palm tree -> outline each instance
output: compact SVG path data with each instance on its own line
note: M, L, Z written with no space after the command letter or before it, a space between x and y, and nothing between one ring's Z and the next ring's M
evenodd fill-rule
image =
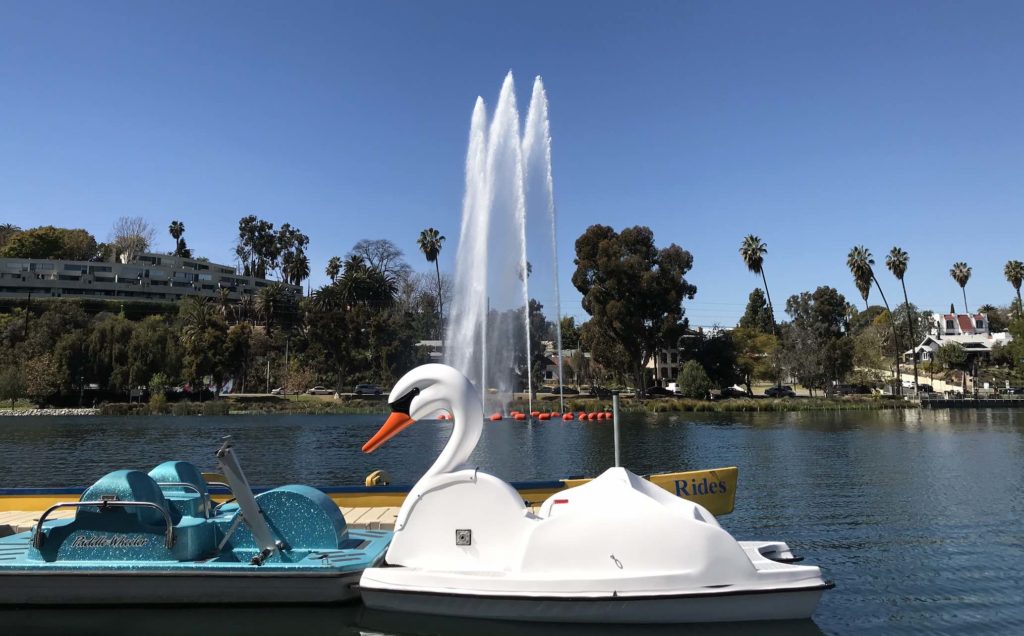
M847 265L851 272L857 289L865 303L865 309L869 308L868 300L871 287L873 274L871 266L873 262L870 252L863 246L856 246L848 253Z
M302 281L308 279L310 274L310 261L302 249L298 249L293 259L291 273L293 277L293 284L301 286Z
M891 272L901 283L905 301L905 307L907 315L907 325L909 340L912 347L917 347L914 345L913 320L905 283L905 274L907 269L909 258L908 253L895 245L890 251L886 258L886 266ZM918 376L917 353L912 351L915 390L917 390L919 380Z
M226 320L227 320L232 312L232 301L230 296L231 292L229 288L223 287L218 290L216 301L217 303L217 308L221 316Z
M762 242L760 238L752 234L746 236L743 240L739 252L741 257L748 270L756 274L761 274L772 320L773 335L775 333L776 327L773 307L765 276L763 265L764 256L767 252L767 248L766 244Z
M342 260L337 256L332 256L329 260L325 269L325 273L330 279L332 283L336 281L342 269Z
M965 287L971 276L971 268L964 262L955 262L950 271L950 275L962 289L965 306L965 312L970 314L966 299Z
M256 313L254 299L252 295L247 293L242 293L239 301L235 307L235 310L238 322L251 321L255 324L254 317Z
M10 223L0 224L0 247L2 247L15 235L21 232L21 228Z
M176 240L175 256L183 256L182 251L181 238L185 231L185 227L182 222L175 220L169 224L169 234Z
M280 283L273 283L264 287L260 288L256 295L255 302L255 309L263 318L268 334L276 317L284 302L284 297L285 293L284 288Z
M1018 320L1024 314L1024 307L1022 307L1021 294L1020 288L1024 279L1024 262L1017 260L1012 260L1007 262L1004 268L1004 274L1008 282L1014 287L1017 297L1017 304L1016 311Z
M893 337L895 363L894 372L897 382L894 388L898 389L901 385L899 377L901 347L895 325L895 321L883 291L878 280L873 271L874 260L870 251L865 246L855 246L848 254L847 265L853 275L858 288L866 302L867 296L865 289L869 290L872 282L874 283L881 296L888 315Z
M429 263L434 263L437 277L437 287L439 314L439 321L442 344L444 337L442 287L439 269L438 256L446 237L442 236L436 229L429 227L421 232L417 241L419 247Z

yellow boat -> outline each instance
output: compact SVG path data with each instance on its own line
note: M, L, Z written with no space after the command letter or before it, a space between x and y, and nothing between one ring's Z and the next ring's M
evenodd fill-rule
M655 474L646 477L653 483L676 495L700 504L717 516L733 512L738 475L737 466L713 469ZM400 507L411 486L365 485L354 486L318 487L340 507ZM83 486L67 488L0 488L0 512L45 510L56 503L78 499L84 490ZM570 478L562 480L511 482L528 505L539 505L552 494L588 482L589 478ZM230 496L229 490L219 484L225 481L221 476L213 473L204 473L204 477L211 485L210 492L215 500L224 501ZM372 483L373 472L366 480ZM255 488L253 492L260 493L261 489Z

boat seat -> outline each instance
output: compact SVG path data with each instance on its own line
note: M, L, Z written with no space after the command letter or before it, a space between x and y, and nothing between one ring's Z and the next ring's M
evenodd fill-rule
M150 475L135 470L119 470L107 474L91 486L82 495L79 501L99 501L105 499L115 499L121 501L136 501L152 503L169 512L176 525L180 520L181 514L169 505L161 489ZM149 507L119 508L125 514L136 516L141 523L148 525L165 525L164 517L159 511ZM98 507L79 507L75 517L85 514L99 512Z
M162 485L160 487L165 498L179 514L198 517L205 517L210 505L208 485L198 468L190 462L173 460L161 463L148 473L151 478L159 484L184 483L193 487Z
M181 561L194 560L213 553L216 547L216 526L204 518L182 514L167 501L156 481L142 471L120 470L108 474L87 489L79 501L129 501L150 503L157 507L111 507L102 511L99 506L78 507L74 519L46 523L42 547L30 550L30 557L48 561L121 560L158 561L162 560ZM174 542L170 550L165 546L166 520L164 511L171 520Z

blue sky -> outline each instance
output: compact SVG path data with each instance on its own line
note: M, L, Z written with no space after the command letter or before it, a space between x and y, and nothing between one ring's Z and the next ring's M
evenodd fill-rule
M143 215L161 229L159 248L173 248L165 229L172 218L184 221L189 245L214 261L230 262L239 217L249 214L296 225L310 235L315 285L324 281L323 268L330 255L343 255L359 238L391 238L416 268L427 269L414 244L419 230L431 224L450 237L440 267L451 272L458 235L465 149L472 105L478 93L493 105L505 72L514 70L524 112L533 75L543 75L550 99L564 312L584 317L570 279L573 241L590 223L651 226L659 244L677 243L695 254L690 278L700 290L687 309L693 323L734 325L755 283L736 254L743 235L756 233L770 246L765 268L779 315L786 296L828 283L859 303L844 258L855 243L872 248L890 301L901 292L882 264L889 247L899 244L912 255L907 280L912 302L936 310L962 300L947 270L955 260L966 260L975 270L966 292L972 309L985 302L1005 305L1013 295L1001 268L1010 257L1024 260L1024 81L1024 4L1008 2L515 2L277 2L0 2L0 223L85 227L103 240L119 215Z

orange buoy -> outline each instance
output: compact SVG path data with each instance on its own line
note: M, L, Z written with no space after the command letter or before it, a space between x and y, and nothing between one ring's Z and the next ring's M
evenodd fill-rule
M527 419L525 414L523 413L519 413L517 412L513 417L514 420L518 421L522 421Z
M589 420L595 420L597 415L596 413L592 412L591 412L587 414L586 413L588 421Z
M597 415L596 419L599 421L601 421L605 419L605 414L602 412L598 412Z
M550 417L555 418L557 418L561 416L561 414L560 413L556 411L552 411L550 414Z
M532 411L531 414L531 416L535 418L540 416L542 414L538 411Z
M550 418L550 414L546 413L541 413L538 415L538 419L543 421L551 419Z
M577 416L579 420L583 420L586 419L586 413L582 411L580 411Z
M500 413L496 412L491 415L489 419L492 421L498 421L502 420L502 416Z
M613 419L613 413L610 411L605 411L605 415L606 419Z
M446 413L441 413L438 417L439 420L449 420L450 416Z
M562 416L563 421L570 421L574 420L574 417L572 413L567 413Z
M510 412L510 416L513 417L518 414L521 413L517 410L511 410Z

